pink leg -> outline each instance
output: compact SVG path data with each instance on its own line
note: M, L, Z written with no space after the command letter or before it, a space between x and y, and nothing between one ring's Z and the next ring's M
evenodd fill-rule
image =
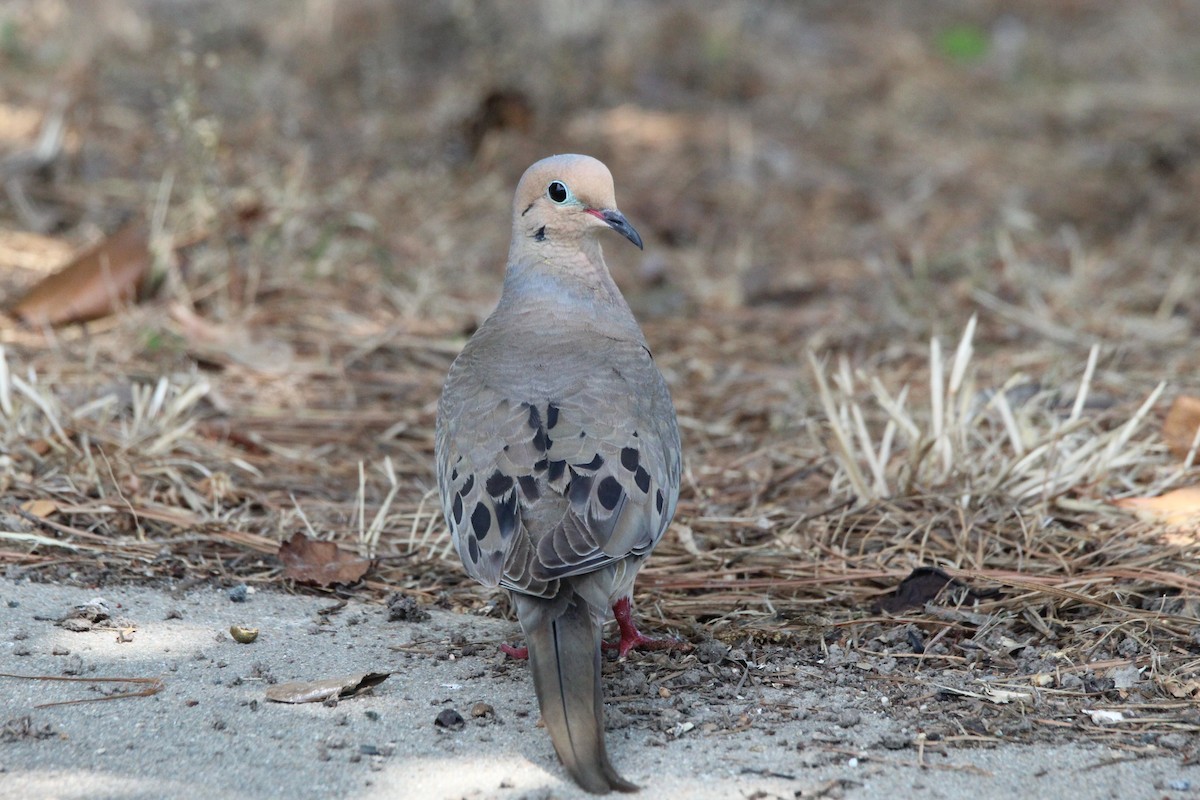
M687 643L673 637L658 639L647 637L639 631L634 620L630 598L624 596L613 605L613 610L620 632L620 641L614 645L605 644L606 648L616 647L620 658L625 658L632 649L652 650L673 649L690 649Z

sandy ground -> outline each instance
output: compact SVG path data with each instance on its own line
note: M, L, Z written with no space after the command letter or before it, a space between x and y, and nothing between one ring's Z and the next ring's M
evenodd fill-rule
M101 677L161 677L166 685L153 696L41 708L37 704L129 690L127 685L1 679L0 797L9 798L405 798L569 798L586 796L565 780L539 723L525 666L498 657L494 643L517 635L513 623L431 610L429 620L389 621L387 608L350 602L334 613L318 613L335 605L334 599L251 592L243 603L207 586L182 593L140 588L80 589L4 579L0 584L0 671L25 675ZM715 658L708 671L718 679L742 676L725 695L666 690L653 669L648 680L625 680L642 672L637 657L609 665L609 744L621 772L645 787L644 796L701 798L846 797L962 797L1187 798L1200 793L1200 766L1185 766L1169 751L1148 755L1096 746L1040 744L926 751L923 769L909 729L861 690L825 684L819 664L807 671L811 684L774 688ZM268 684L373 671L393 673L373 691L335 703L292 705L266 701ZM70 632L55 621L98 596L104 599L113 617L90 631ZM227 632L231 624L258 627L261 635L253 644L237 644ZM434 720L449 707L466 717L458 731L437 727ZM707 721L730 716L743 722L731 730ZM472 716L477 703L492 705L495 715ZM665 670L681 655L655 655Z

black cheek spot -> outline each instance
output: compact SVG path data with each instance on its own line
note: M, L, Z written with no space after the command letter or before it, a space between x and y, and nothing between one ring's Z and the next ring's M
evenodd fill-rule
M644 493L648 493L651 483L649 474L644 468L639 466L636 471L634 477L635 482L640 490Z
M585 504L590 494L592 483L592 476L579 475L572 470L572 476L568 494L570 501L573 505L581 505Z
M471 493L473 489L475 480L474 475L470 475L459 492L460 495L465 497Z
M566 465L566 462L562 460L549 461L548 474L548 480L552 482L556 481L561 478L564 473Z
M472 563L477 564L480 559L480 552L478 544L474 538L468 538L467 541L468 554Z
M639 468L639 453L637 448L627 447L622 449L620 457L621 463L624 468L631 472Z
M575 465L577 468L595 471L599 469L604 463L604 459L600 454L596 454L592 460L586 464L579 464Z
M463 505L461 495L456 494L453 500L452 509L453 519L456 526L461 524L463 513Z
M536 477L528 476L522 476L518 479L522 494L527 500L531 502L539 498L539 494Z
M656 495L656 506L658 514L663 512L665 499L662 490L657 490Z
M546 427L549 429L553 429L557 424L560 410L555 404L549 404L547 410L547 420Z
M474 533L476 539L482 540L488 533L491 523L491 513L486 505L482 501L477 503L471 517L471 522Z
M542 226L534 233L532 237L534 241L541 242L545 240L545 226Z
M620 500L622 493L621 487L617 479L611 476L607 476L600 483L597 490L597 497L600 503L605 509L610 511L614 509Z
M488 494L493 497L498 497L509 491L512 487L514 482L512 477L504 475L497 469L486 481L485 487Z

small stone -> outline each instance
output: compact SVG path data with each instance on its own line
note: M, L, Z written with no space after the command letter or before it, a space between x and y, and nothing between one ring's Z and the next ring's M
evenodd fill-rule
M227 593L228 598L231 602L240 603L245 602L247 599L249 591L247 585L243 583L230 588Z
M437 716L434 724L438 727L450 730L461 730L465 725L465 721L459 712L453 709L443 709Z
M475 718L493 717L495 713L494 707L487 703L483 702L477 702L472 707L470 711L471 716Z
M710 664L719 664L725 659L730 649L724 644L715 640L709 640L698 645L694 652L697 658L701 663Z
M893 732L884 734L880 740L880 745L886 749L893 750L899 750L904 749L908 746L910 741L908 737L902 734Z
M841 712L837 719L837 725L843 728L849 728L858 725L861 721L861 714L856 710L848 709Z
M386 603L388 610L388 621L403 621L417 623L430 619L430 614L412 597L395 592L388 596Z

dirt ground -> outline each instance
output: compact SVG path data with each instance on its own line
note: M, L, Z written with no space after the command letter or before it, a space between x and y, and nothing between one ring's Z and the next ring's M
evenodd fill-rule
M61 797L274 796L282 779L295 797L572 797L537 723L524 666L500 660L494 645L516 637L506 604L462 575L436 508L431 442L438 390L451 360L496 300L507 247L510 193L527 164L553 152L589 152L613 168L619 205L646 240L645 252L608 242L606 259L643 325L678 406L686 470L675 524L641 575L635 599L649 629L683 635L696 649L608 664L609 737L617 766L664 797L872 797L894 794L1185 798L1200 790L1200 537L1186 516L1136 518L1119 504L1196 484L1194 429L1166 417L1174 400L1200 394L1200 6L1192 4L932 2L688 3L471 2L12 0L0 5L0 591L0 673L165 679L156 695L38 709L36 703L118 690L103 684L0 679L0 795ZM95 319L52 325L30 314L30 290L97 241L101 299L110 306L120 274L150 275ZM266 703L264 684L371 670L394 673L370 693L327 706ZM337 544L358 572L315 584L286 563L280 544L299 533ZM97 596L129 624L71 633L54 622ZM432 614L420 623L389 619L388 597ZM235 645L226 629L237 621L263 630L255 645ZM459 731L433 726L450 706L466 717ZM70 308L61 282L40 308Z
M0 730L5 761L0 776L4 796L51 798L190 798L353 797L357 798L588 797L564 778L540 726L525 665L499 657L495 644L514 633L513 624L433 610L423 621L390 620L387 609L351 601L335 611L329 600L258 592L235 604L227 592L209 588L180 593L137 588L115 589L97 598L91 590L3 581L0 598L7 606L3 662L26 673L80 678L137 674L161 677L164 686L153 696L29 710L38 704L100 697L143 687L4 680L6 714L27 713ZM1177 755L1133 755L1127 749L1041 737L1037 744L1017 744L1006 731L993 730L989 747L949 747L936 731L950 719L972 726L970 711L952 694L929 691L938 677L917 688L871 679L871 668L801 649L766 648L750 653L710 643L690 655L641 657L613 667L609 680L609 742L615 762L651 796L713 798L746 797L1042 797L1187 798L1200 786L1200 765L1181 766ZM264 698L272 685L378 671L393 673L370 693L330 703L278 704ZM55 623L100 598L113 615L80 632ZM258 627L259 640L238 645L226 631L231 624ZM440 728L435 721L449 708L459 715L458 724ZM910 746L916 730L926 731L928 742L920 751ZM1016 721L1014 740L1032 726Z

